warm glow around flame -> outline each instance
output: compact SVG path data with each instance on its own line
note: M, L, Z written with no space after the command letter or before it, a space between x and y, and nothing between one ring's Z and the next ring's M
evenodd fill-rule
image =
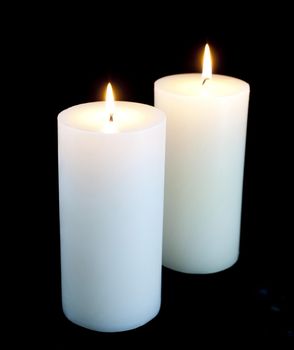
M108 83L106 93L106 109L109 116L112 116L114 113L115 106L114 105L114 97L112 88L111 83Z
M206 44L205 47L203 59L203 64L202 77L204 80L207 79L211 79L212 77L212 67L211 56L209 46L210 45Z

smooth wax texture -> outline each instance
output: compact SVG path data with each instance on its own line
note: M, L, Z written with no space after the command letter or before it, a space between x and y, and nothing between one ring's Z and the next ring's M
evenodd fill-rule
M203 80L200 74L182 74L162 78L155 82L155 106L165 112L167 116L167 129L164 228L163 257L163 265L178 271L189 273L211 273L223 270L234 264L238 258L239 250L243 175L248 105L249 99L249 85L245 82L238 79L226 76L214 75L202 85Z
M110 123L106 114L104 101L75 106L59 113L58 120L59 178L62 290L62 302L65 315L74 323L93 330L109 332L122 331L138 327L155 317L159 310L161 299L162 228L163 206L165 142L165 114L151 106L127 102L115 102L114 122Z

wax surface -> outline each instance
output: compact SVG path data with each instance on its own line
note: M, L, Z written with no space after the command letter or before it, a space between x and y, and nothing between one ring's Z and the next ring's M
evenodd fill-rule
M249 95L249 86L246 82L231 77L215 75L202 86L203 79L200 74L183 74L161 78L155 82L155 106L165 112L167 116L167 133L164 223L163 262L165 266L181 272L192 273L211 273L223 270L234 264L238 258L239 252L241 208L247 118Z

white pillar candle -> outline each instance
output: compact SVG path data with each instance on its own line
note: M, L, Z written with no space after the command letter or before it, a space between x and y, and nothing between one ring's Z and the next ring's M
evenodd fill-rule
M189 273L212 273L228 268L237 261L239 252L240 226L244 159L246 135L247 116L249 96L249 86L246 82L228 76L212 75L209 71L202 74L183 74L165 77L155 81L155 106L165 112L167 116L167 134L164 223L163 262L165 266L178 271Z
M77 324L92 330L110 332L123 331L141 326L156 316L160 308L161 296L162 230L165 142L165 114L151 106L128 102L116 102L111 122L104 101L74 106L61 112L58 117L59 178L62 290L63 310L68 319Z

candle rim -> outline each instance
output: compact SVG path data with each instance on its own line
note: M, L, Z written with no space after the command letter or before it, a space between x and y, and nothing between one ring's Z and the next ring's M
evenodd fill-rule
M116 106L116 110L121 107L138 106L141 108L149 109L149 113L153 114L153 121L150 122L150 125L144 125L144 127L137 127L133 129L120 129L119 132L113 133L106 133L99 129L92 129L75 125L67 120L69 118L68 113L84 106L101 106L105 107L106 101L92 101L71 106L61 111L58 115L58 124L62 124L64 126L77 131L108 136L112 136L114 137L120 135L132 134L143 133L160 126L166 123L166 114L161 110L153 106L146 104L136 102L128 101L115 101ZM143 111L137 113L144 115ZM134 107L134 111L136 110Z
M189 93L185 93L172 88L168 88L160 86L160 85L164 84L164 81L170 80L178 78L191 78L196 77L202 83L202 73L182 73L180 74L175 74L162 77L158 79L154 82L154 89L160 90L162 92L170 94L176 97L191 99L202 98L203 96L198 93L193 94ZM213 94L213 98L220 98L218 99L225 98L236 97L236 96L245 92L250 92L250 85L245 81L241 79L227 75L213 74L211 81L213 84L213 81L219 82L219 79L225 78L225 80L232 81L239 84L240 87L233 92L225 94ZM210 82L209 80L203 88L207 88L207 86ZM199 84L199 87L198 91L201 91L202 87L200 86L203 84Z

